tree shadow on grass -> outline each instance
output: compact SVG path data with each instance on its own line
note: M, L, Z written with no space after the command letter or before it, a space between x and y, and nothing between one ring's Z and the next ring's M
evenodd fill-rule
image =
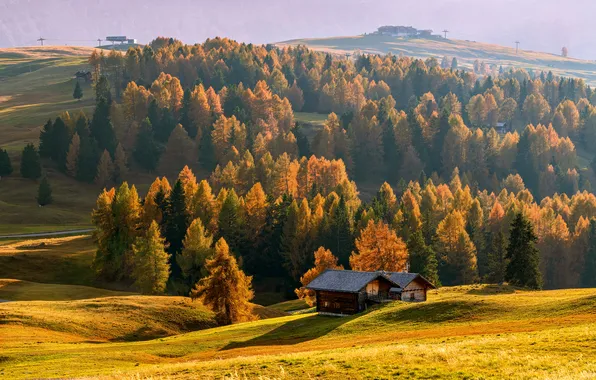
M287 322L262 335L256 337L243 342L231 342L220 350L226 350L258 346L283 345L293 345L316 339L325 335L347 322L353 319L353 317L338 317L315 315Z
M514 294L516 289L512 286L495 284L491 285L480 286L477 288L473 288L467 291L467 294L476 295L491 295L510 294Z

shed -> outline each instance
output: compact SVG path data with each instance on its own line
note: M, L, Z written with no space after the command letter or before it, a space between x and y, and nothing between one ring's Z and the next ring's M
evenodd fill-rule
M432 283L419 274L415 273L397 272L389 272L388 275L391 280L399 285L400 292L394 291L391 292L392 298L404 301L417 302L426 301L427 297L427 290L436 288Z

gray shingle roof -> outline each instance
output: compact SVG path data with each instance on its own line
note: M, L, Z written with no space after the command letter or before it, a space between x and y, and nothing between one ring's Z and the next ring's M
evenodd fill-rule
M434 288L434 285L417 273L391 272L384 272L380 271L372 272L364 272L344 270L327 269L307 285L306 288L312 290L322 290L353 293L357 293L363 289L367 284L379 277L383 277L402 289L415 279L419 278Z
M306 288L312 290L322 290L342 292L353 293L357 293L365 287L369 283L379 277L383 277L389 281L394 283L394 285L399 286L400 285L391 280L382 272L363 272L344 270L336 270L328 269L322 273L307 285Z
M434 288L436 287L423 277L417 273L395 272L388 272L387 274L392 281L398 284L403 289L410 283L417 278L418 278L425 282Z

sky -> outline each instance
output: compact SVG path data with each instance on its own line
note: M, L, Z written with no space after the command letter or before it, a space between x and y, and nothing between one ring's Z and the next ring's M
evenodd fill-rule
M380 25L410 25L420 29L451 30L448 37L511 46L519 39L522 49L559 54L563 46L568 47L570 57L596 60L596 44L591 32L592 19L596 11L596 0L497 0L489 1L465 0L214 0L0 0L0 48L36 45L36 39L42 36L52 45L97 45L96 40L111 35L125 35L145 44L157 36L175 37L186 43L201 42L210 37L225 36L244 42L269 43L291 39L356 35L374 31Z

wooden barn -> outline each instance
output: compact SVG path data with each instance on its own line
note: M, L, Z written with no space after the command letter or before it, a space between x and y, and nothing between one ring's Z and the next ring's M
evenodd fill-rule
M316 295L316 309L319 313L339 315L348 315L357 313L366 309L367 305L374 303L390 302L394 300L413 301L425 301L427 289L435 288L431 283L418 274L412 273L386 272L363 272L344 270L336 270L328 269L315 278L306 288L314 291Z

